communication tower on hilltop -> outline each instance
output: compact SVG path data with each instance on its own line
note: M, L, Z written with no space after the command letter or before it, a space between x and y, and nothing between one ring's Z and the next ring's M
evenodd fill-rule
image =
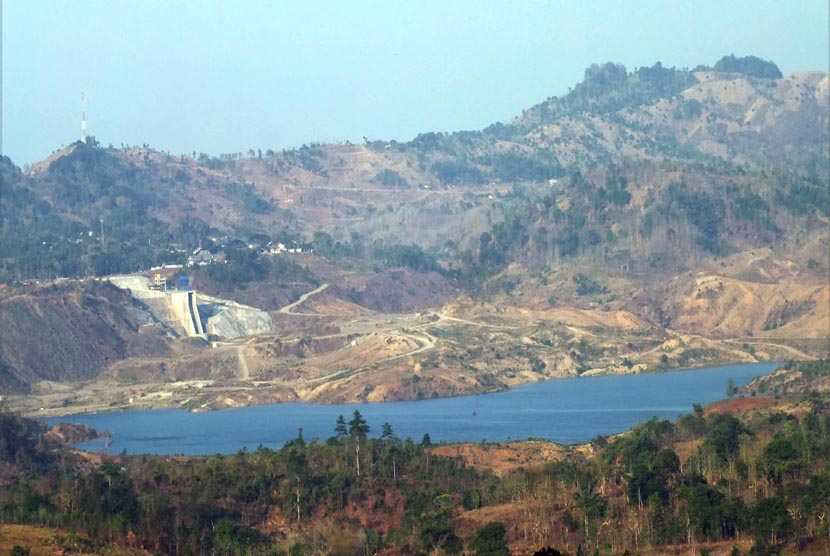
M86 99L84 94L82 92L81 105L81 141L86 144L87 140L87 129L86 112L87 104Z

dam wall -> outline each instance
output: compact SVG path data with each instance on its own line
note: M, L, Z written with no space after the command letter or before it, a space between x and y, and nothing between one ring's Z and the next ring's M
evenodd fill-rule
M220 337L227 340L266 333L273 331L274 325L271 315L264 311L229 300L196 293L191 290L175 291L160 291L150 288L150 281L145 276L133 275L129 276L113 276L108 279L115 285L130 292L133 297L145 304L153 316L178 335L204 337L208 334Z
M195 299L195 292L191 291L176 291L167 293L170 297L170 304L174 314L188 336L204 336L205 334L200 318L198 306Z

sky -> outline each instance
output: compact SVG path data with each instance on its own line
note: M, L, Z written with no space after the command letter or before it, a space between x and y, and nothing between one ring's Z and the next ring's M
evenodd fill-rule
M687 67L714 63L725 54L754 55L776 62L784 74L810 70L828 71L828 4L826 0L621 0L617 1L553 0L294 1L126 0L2 0L2 152L19 165L33 163L80 137L81 93L88 98L88 131L104 145L147 145L176 154L198 152L211 154L297 147L305 143L385 139L407 141L422 132L479 129L498 121L506 122L543 99L567 93L591 63L619 62L631 70L661 61L664 66Z

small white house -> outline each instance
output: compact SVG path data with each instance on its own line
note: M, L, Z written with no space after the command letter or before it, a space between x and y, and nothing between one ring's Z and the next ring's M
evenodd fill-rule
M187 266L203 266L214 263L216 259L207 249L199 248L194 251L192 255L188 257Z

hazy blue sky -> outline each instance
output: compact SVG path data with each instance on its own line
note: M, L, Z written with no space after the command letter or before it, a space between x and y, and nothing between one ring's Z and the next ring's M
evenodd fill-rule
M784 73L828 68L828 8L826 0L540 1L489 2L480 0L404 1L169 1L77 1L3 0L2 9L2 148L18 164L30 163L79 138L80 92L87 93L89 130L104 144L146 144L175 153L201 151L212 154L297 146L306 142L372 139L409 140L419 132L481 128L495 121L507 121L535 102L567 92L592 62L616 61L630 69L656 62L679 67L711 64L724 54L755 55L775 61Z

